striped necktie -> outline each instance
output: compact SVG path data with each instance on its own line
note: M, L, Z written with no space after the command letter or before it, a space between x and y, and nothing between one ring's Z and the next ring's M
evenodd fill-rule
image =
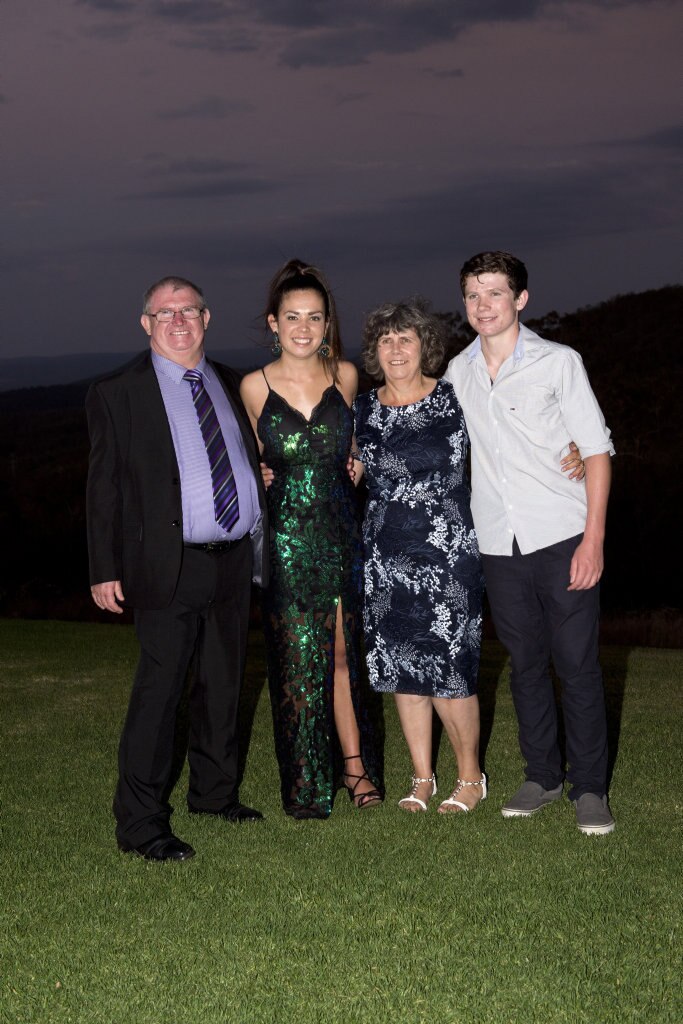
M187 370L182 379L189 381L192 392L192 396L207 454L212 478L213 494L216 521L225 531L229 531L239 519L239 510L237 490L233 472L224 440L212 401L205 388L201 373L197 370Z

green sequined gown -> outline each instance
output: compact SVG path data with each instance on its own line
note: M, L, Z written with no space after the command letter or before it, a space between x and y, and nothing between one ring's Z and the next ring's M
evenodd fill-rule
M336 386L328 386L308 420L270 387L257 427L265 462L276 474L269 490L271 581L264 598L264 626L276 750L284 811L295 817L328 817L343 768L334 723L334 639L338 601L342 602L344 631L352 697L361 739L361 754L372 783L379 785L377 741L367 703L369 696L364 684L360 647L362 616L362 539L356 495L346 467L353 429L353 415Z

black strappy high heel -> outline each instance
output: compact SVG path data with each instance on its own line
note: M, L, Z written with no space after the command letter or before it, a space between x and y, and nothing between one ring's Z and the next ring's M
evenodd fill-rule
M378 789L374 788L364 793L355 794L360 782L366 780L370 782L372 781L365 770L362 775L355 775L344 770L344 778L356 779L354 786L349 786L344 781L344 785L349 794L349 798L359 810L378 806L383 802L383 798ZM360 759L362 764L361 754L344 757L344 762L351 760Z

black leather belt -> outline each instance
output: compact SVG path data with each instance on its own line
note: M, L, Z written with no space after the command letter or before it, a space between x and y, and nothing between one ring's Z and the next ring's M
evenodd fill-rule
M211 553L218 553L230 550L240 544L246 539L246 535L238 539L216 542L198 543L184 542L184 548L195 550L199 550Z

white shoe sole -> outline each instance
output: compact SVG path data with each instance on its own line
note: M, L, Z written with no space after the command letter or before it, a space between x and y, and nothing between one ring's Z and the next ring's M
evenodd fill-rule
M604 825L597 825L593 826L589 825L577 825L578 830L584 834L591 835L603 835L608 834L614 831L616 826L614 821Z
M548 801L535 808L528 810L524 810L515 808L503 807L501 811L502 816L506 818L517 817L525 817L534 815L551 805L558 802L561 798L561 795L556 798Z

